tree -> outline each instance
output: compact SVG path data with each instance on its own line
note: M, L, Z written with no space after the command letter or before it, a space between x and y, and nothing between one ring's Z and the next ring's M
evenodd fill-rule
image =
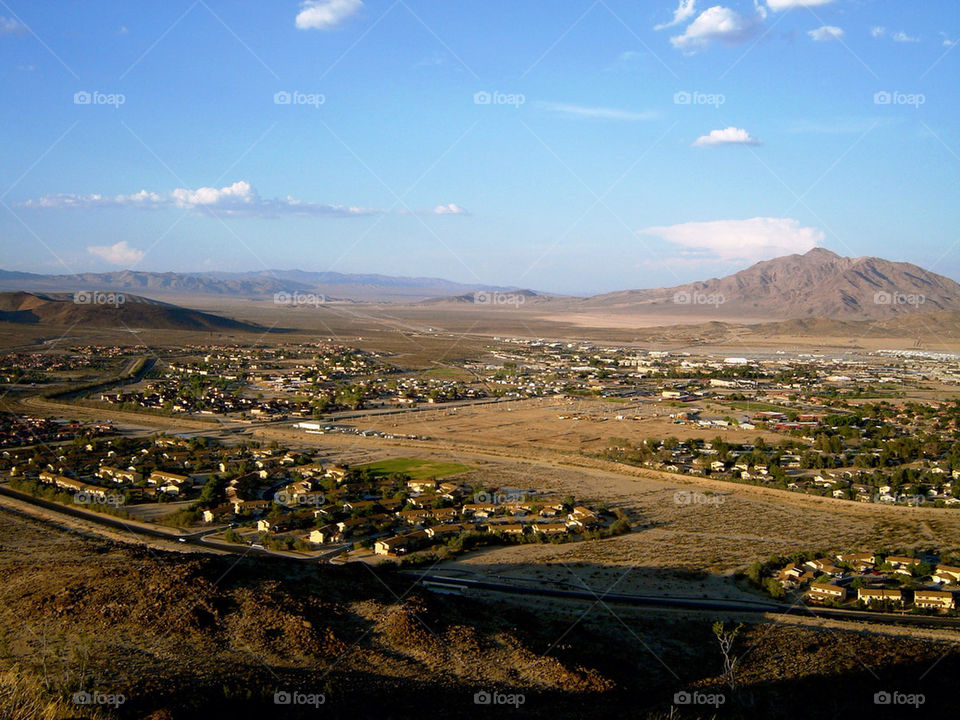
M785 595L784 587L773 577L769 577L764 580L764 588L773 598L778 599L783 598Z
M736 683L735 674L735 670L739 659L733 652L733 648L735 641L743 626L742 622L730 631L725 628L725 623L721 621L716 621L712 627L712 631L717 639L721 653L723 657L723 671L722 678L731 691L735 690Z

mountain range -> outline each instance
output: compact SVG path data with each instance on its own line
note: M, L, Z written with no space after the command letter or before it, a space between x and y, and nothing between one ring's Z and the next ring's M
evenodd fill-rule
M0 289L41 293L89 290L148 293L161 296L215 295L262 298L281 293L315 293L344 302L424 303L439 308L445 305L486 305L494 309L501 307L536 306L538 312L662 316L665 324L695 315L701 318L767 321L819 318L850 321L894 318L914 313L960 311L960 283L910 263L896 262L874 257L844 257L821 247L802 254L793 254L763 261L728 276L663 288L628 290L585 297L556 296L517 288L459 283L437 278L281 270L253 272L160 273L136 271L66 275L44 275L0 270Z
M114 272L48 275L0 270L0 290L48 291L57 292L86 290L140 292L167 295L226 295L251 298L268 296L278 293L317 293L333 299L374 302L378 301L399 302L485 291L490 292L507 291L511 288L479 284L464 284L433 277L401 277L373 274L348 274L333 272L314 272L298 270L272 270L245 272L165 273L127 270Z

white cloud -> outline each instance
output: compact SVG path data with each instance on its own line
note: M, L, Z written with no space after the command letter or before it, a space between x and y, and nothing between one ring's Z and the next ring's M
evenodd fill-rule
M835 0L767 0L767 4L772 11L777 12L799 8L806 8L826 5L831 3Z
M362 0L306 0L300 4L301 9L295 20L295 24L298 29L317 29L324 30L336 28L344 21L357 13L363 6Z
M798 220L791 218L756 217L752 219L681 223L677 225L648 227L638 232L642 234L655 236L682 248L684 257L689 259L716 260L726 262L763 260L791 253L804 253L821 243L825 236L819 229L801 226Z
M463 215L470 214L464 208L454 203L449 203L445 205L438 205L432 210L433 214L444 215Z
M674 47L687 52L695 52L706 47L716 41L726 44L736 44L744 42L754 36L762 25L761 17L749 17L741 15L732 9L721 6L713 6L701 13L686 29L683 33L670 39Z
M757 145L761 144L759 140L753 137L744 129L730 126L724 129L713 130L707 135L701 136L694 141L693 146L698 147L705 147L734 144L741 145Z
M538 106L551 112L573 117L609 120L644 121L655 119L657 114L651 111L637 112L611 108L584 106L566 103L548 102L538 102Z
M952 40L948 34L944 32L940 32L938 33L943 39L942 43L943 47L951 47L955 45L960 41L956 40Z
M678 6L674 11L673 19L669 22L656 25L653 29L657 31L677 25L681 24L690 18L695 14L695 4L696 0L679 0Z
M121 266L130 266L135 264L143 258L145 252L129 246L126 241L121 241L111 246L87 246L87 251L111 264Z
M159 194L142 190L137 193L108 196L97 194L53 194L21 203L22 207L37 209L101 208L139 207L149 209L156 209L164 206L169 202Z
M844 34L844 30L839 27L826 25L819 28L812 30L807 33L814 41L819 42L838 40L842 38Z
M16 19L0 16L0 34L26 34L29 30L27 26Z
M900 43L912 43L919 42L919 38L908 35L905 31L899 31L892 35L892 41Z
M169 193L163 194L142 190L137 193L108 196L97 194L52 194L20 203L21 207L32 209L83 209L116 208L157 209L172 208L186 210L209 215L273 218L283 216L340 217L355 217L382 214L388 211L360 207L326 204L299 200L289 196L282 198L262 198L247 181L238 181L229 186L221 187L177 188ZM439 206L430 212L439 212L439 208L445 208L446 214L468 214L461 206L452 203Z
M183 189L176 189L171 193L174 203L180 207L213 206L239 206L248 205L259 199L249 183L243 181L239 181L231 185L218 189L210 187L202 187L195 190Z
M878 38L883 37L886 33L886 28L881 26L875 26L871 28L870 33L873 38Z

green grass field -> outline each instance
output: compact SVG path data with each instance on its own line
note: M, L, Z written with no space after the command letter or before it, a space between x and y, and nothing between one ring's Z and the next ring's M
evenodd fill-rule
M392 473L405 473L415 480L422 480L446 477L466 472L473 469L469 466L457 463L411 458L393 458L393 459L378 461L356 466L357 469L368 469L377 475L388 475Z

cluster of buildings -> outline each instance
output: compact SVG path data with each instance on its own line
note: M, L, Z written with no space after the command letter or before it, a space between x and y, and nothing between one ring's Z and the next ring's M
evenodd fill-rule
M475 493L472 488L457 482L392 475L374 478L337 466L325 467L319 463L295 468L298 479L276 490L271 503L260 503L252 508L249 502L229 501L204 513L204 522L236 521L243 513L253 510L257 515L256 530L277 540L285 536L301 545L316 546L346 544L367 546L377 555L396 557L437 544L467 533L487 533L517 541L572 536L591 530L600 530L610 525L610 516L586 506L566 503L557 499L516 492Z
M13 448L26 445L56 443L74 440L78 436L96 437L113 431L113 427L108 423L84 424L37 417L23 416L0 411L0 448Z
M936 556L881 555L871 552L860 552L821 557L801 562L792 562L779 569L774 576L785 589L802 592L807 602L836 605L851 605L877 610L906 609L929 611L953 612L957 610L960 597L960 567L941 563Z

